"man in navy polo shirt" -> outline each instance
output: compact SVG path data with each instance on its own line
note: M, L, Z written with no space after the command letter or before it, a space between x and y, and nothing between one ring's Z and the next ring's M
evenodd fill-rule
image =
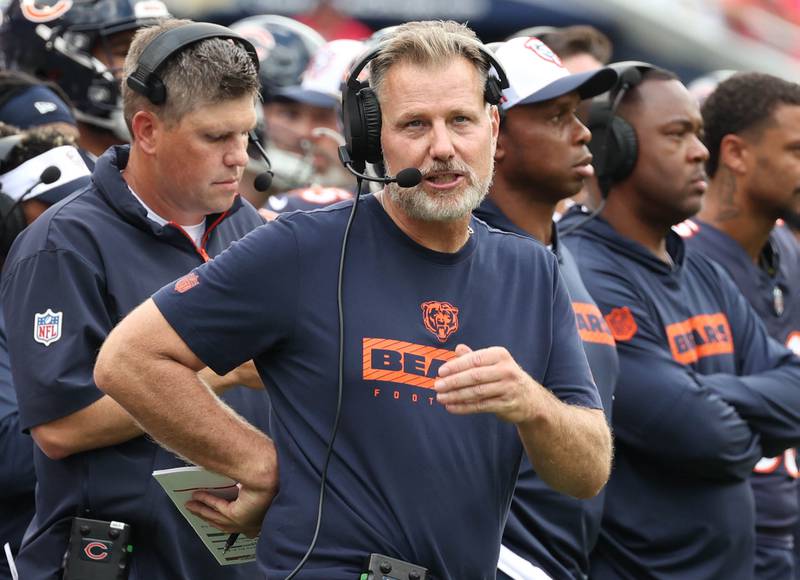
M190 46L166 61L161 73L171 98L157 106L125 87L125 115L134 138L131 146L112 147L99 159L90 184L48 210L18 238L6 262L1 286L13 377L19 403L20 427L29 430L35 441L36 512L24 538L17 562L21 578L59 579L73 516L120 521L133 527L130 579L185 578L198 579L253 578L254 564L221 568L152 477L152 471L186 464L152 442L121 407L95 387L92 376L96 352L113 326L159 287L212 257L262 222L253 207L242 203L235 191L247 160L247 133L256 122L257 68L244 48L225 39L212 38ZM255 424L263 426L264 392L237 387L226 393L227 402ZM160 31L186 23L175 22L141 30L133 43L126 66L129 75L149 41ZM219 393L243 379L239 373L210 385Z
M705 127L704 141L710 151L707 166L710 180L703 207L697 217L681 224L680 232L686 234L689 247L715 260L724 267L764 323L770 335L800 355L800 249L788 227L774 225L781 218L796 218L796 207L800 197L800 158L797 151L800 138L800 85L766 74L748 73L735 75L719 84L701 106ZM793 448L758 462L751 477L756 506L756 559L755 578L794 579L793 529L799 518L796 454Z
M498 110L484 100L489 59L471 29L452 22L415 22L397 28L371 62L371 82L382 110L381 143L388 172L419 166L423 181L409 190L393 185L359 203L344 264L341 417L328 468L324 511L315 549L301 576L309 579L357 578L369 553L380 553L423 566L441 580L494 579L502 532L524 447L538 474L555 489L581 498L596 495L610 465L610 437L554 256L534 240L492 229L470 216L488 190L498 127ZM179 282L168 285L111 333L98 359L97 382L136 416L155 437L201 464L241 481L239 499L232 503L199 493L191 507L225 530L255 532L268 505L259 542L259 568L270 578L284 578L298 564L314 535L321 476L337 408L340 342L337 320L337 276L341 240L353 203L346 202L324 209L281 216ZM194 370L206 364L220 373L236 366L241 357L254 359L271 397L271 441L228 412L194 379ZM154 376L170 388L152 389Z
M501 105L504 111L495 155L496 170L489 196L474 213L493 227L533 238L550 247L557 257L575 313L579 332L607 417L610 411L618 364L613 338L599 310L581 281L574 259L558 240L553 223L553 216L557 203L581 190L585 179L594 174L587 145L592 135L575 114L581 101L609 90L618 77L611 68L570 75L557 56L539 39L519 36L500 45L495 53L509 77L510 86ZM498 577L524 580L532 577L581 578L588 574L589 555L599 531L604 492L589 500L579 500L554 492L536 474L524 459L503 538Z
M621 99L616 116L636 134L635 164L628 175L602 170L614 175L603 212L563 239L577 259L585 284L605 316L617 342L620 367L613 412L616 447L614 471L608 485L600 538L592 555L590 575L593 579L701 578L752 579L755 547L755 517L749 474L762 455L774 455L800 442L800 359L773 339L722 268L700 254L685 251L682 239L670 228L699 211L707 185L704 164L709 154L700 139L703 123L696 101L671 73L651 68ZM567 216L564 226L587 219L579 212Z

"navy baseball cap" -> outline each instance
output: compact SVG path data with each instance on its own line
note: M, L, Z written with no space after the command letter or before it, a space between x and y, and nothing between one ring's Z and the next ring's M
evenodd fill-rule
M75 118L70 109L56 93L44 85L34 85L25 89L7 101L0 109L0 121L22 129L26 129L59 122L66 123L73 126L77 126Z
M607 67L581 73L572 74L565 68L556 54L540 40L534 37L517 37L502 43L495 49L495 56L503 67L509 80L509 88L504 90L500 105L502 109L506 110L518 105L534 104L552 99L576 91L582 99L590 98L610 90L617 80L617 73L612 69Z

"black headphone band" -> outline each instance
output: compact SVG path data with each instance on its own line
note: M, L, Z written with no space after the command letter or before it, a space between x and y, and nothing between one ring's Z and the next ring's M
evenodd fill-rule
M347 87L355 91L357 91L363 88L361 83L358 81L358 77L363 70L373 59L377 57L381 50L380 45L361 57L358 63L355 64L347 78L346 83ZM479 45L478 48L490 64L490 68L494 68L499 78L500 89L504 90L510 87L508 78L502 66L489 50ZM491 76L488 70L487 75Z
M145 96L156 105L165 102L166 95L163 83L157 74L171 56L188 46L209 38L225 38L233 40L241 45L247 52L254 64L257 72L259 67L259 60L254 46L250 41L228 28L223 26L211 23L193 23L163 31L150 41L139 57L136 69L127 79L127 84L130 89Z

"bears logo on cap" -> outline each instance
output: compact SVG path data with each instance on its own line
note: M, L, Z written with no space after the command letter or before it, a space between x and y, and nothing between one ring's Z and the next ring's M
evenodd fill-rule
M537 38L531 37L526 41L524 46L530 50L539 57L546 61L551 62L562 68L564 68L560 59L546 44Z

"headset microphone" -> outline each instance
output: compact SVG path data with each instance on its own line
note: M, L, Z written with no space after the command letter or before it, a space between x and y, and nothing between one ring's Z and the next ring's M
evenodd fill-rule
M19 204L26 200L28 196L34 188L42 184L52 184L60 179L62 172L57 166L52 165L45 168L40 175L38 180L25 190L23 194L18 198L12 207L12 211Z
M0 262L7 256L11 246L16 237L27 225L27 220L21 208L21 204L26 200L33 189L41 184L52 184L60 179L62 172L57 166L48 166L42 172L37 181L27 188L19 198L13 199L6 193L0 193Z
M40 176L41 183L45 184L49 184L53 183L58 180L61 176L61 170L56 166L47 166L43 171ZM32 188L25 192L26 194L30 192Z
M34 188L42 184L52 184L60 179L62 172L57 166L52 165L45 168L40 175L38 180L25 190L21 196L17 198L12 208L12 209L27 199L28 196Z
M350 157L345 145L339 148L339 156L341 161L347 170L356 177L364 180L386 184L396 182L402 188L409 188L418 185L422 180L422 175L419 169L411 167L403 169L397 173L395 177L388 176L384 177L375 177L360 173L353 167L354 163Z
M268 190L272 183L274 174L271 168L271 163L264 149L254 131L251 131L248 136L251 144L255 146L257 151L262 157L266 163L268 168L266 171L257 175L254 180L254 187L257 191L262 192Z

